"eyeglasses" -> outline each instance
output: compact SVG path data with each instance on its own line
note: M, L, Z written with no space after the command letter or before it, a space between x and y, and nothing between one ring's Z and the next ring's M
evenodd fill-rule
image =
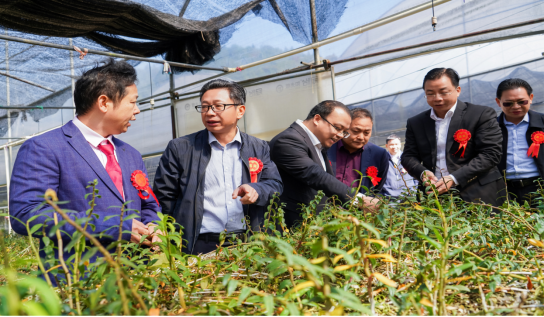
M517 103L519 106L523 106L528 104L529 102L529 100L519 100L521 101L509 102L504 102L501 104L505 107L510 107Z
M207 113L209 110L210 109L216 113L224 111L227 107L228 106L237 106L241 104L218 104L216 105L201 105L195 106L195 109L200 113Z
M350 135L350 133L346 131L342 131L342 129L337 127L331 123L323 117L321 116L322 119L326 122L330 124L337 132L342 133L342 134L344 138L348 138Z
M452 94L452 92L447 92L449 93L443 93L435 94L429 95L431 94L426 94L425 97L427 99L433 99L437 97L437 96L440 97L444 97L448 96Z

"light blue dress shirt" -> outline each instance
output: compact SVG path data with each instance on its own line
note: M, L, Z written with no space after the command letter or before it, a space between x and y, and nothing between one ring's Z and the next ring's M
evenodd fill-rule
M526 135L529 125L529 114L527 113L521 122L516 125L508 121L504 117L504 123L508 132L508 142L506 166L506 178L510 180L514 180L527 178L538 177L539 175L538 169L533 158L528 156L527 153L529 146L527 142Z
M219 233L225 229L229 232L236 230L245 229L243 207L240 201L240 196L232 200L232 194L234 190L242 184L242 170L243 162L240 156L241 138L239 129L234 139L224 147L219 143L212 133L208 131L208 138L211 149L211 157L206 169L204 184L204 211L202 224L200 233Z

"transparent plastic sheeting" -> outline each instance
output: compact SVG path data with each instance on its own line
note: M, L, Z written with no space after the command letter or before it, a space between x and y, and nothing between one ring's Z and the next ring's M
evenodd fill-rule
M285 129L298 119L305 119L311 109L321 100L333 100L332 85L330 73L315 74L280 80L246 87L247 93L246 112L243 118L239 122L238 126L243 132L268 141ZM179 136L190 134L205 129L200 114L195 110L195 106L199 104L199 97L176 101L176 113Z
M494 108L499 115L501 111L496 102L496 90L500 82L508 78L521 78L527 81L533 87L534 98L531 109L538 112L544 113L544 59L518 66L490 72L464 79L460 82L461 92L459 99L463 101ZM370 110L374 116L374 130L370 141L383 146L388 135L395 133L404 140L406 124L407 119L429 109L423 90L419 88L401 93L353 105L352 107L362 107Z
M127 132L117 136L120 139L137 149L144 156L149 154L163 151L168 143L172 138L171 111L171 107L165 107L143 112L142 112L136 116L136 120L131 122L131 126L129 127Z
M400 61L393 62L358 71L336 76L336 84L338 95L338 100L346 104L358 103L365 100L374 99L404 91L421 87L425 74L433 68L440 67L449 67L454 69L463 77L504 67L540 58L544 49L544 35L533 36L489 43L444 51Z
M435 15L438 19L437 30L433 32L431 24L432 12L424 11L400 20L382 26L359 35L342 55L341 58L347 58L357 56L443 39L468 33L476 32L540 18L544 15L544 2L540 0L472 0L462 1L454 0L435 7ZM544 29L544 24L537 24L464 39L432 46L433 49L449 46L453 44L469 43L479 40L493 38L499 36L514 35L526 32ZM412 50L389 54L344 64L336 68L340 71L400 56L427 51L430 47L423 47ZM417 0L404 0L397 5L403 8L409 8L421 2ZM394 7L385 16L398 11L398 8Z

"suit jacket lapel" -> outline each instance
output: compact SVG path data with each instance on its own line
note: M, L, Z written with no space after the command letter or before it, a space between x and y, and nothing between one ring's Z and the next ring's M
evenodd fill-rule
M133 171L130 168L130 163L127 158L124 145L117 139L113 136L113 141L115 145L118 162L121 168L123 177L122 176L123 182L123 188L125 199L125 201L133 200L130 194L132 191L130 190L132 186L131 180L131 176ZM116 190L116 195L118 192Z
M323 149L321 152L323 156L325 163L326 168L326 172L334 176L331 164L328 158L327 151L328 150Z
M64 133L69 137L68 142L80 155L89 165L105 185L122 201L123 200L120 194L106 170L91 147L77 127L71 122L70 122L62 127Z
M300 125L295 122L290 127L294 129L303 137L305 142L310 149L310 150L313 154L312 158L316 163L321 165L321 162L318 154L315 147L311 141L310 138L306 132Z
M447 135L446 152L448 154L454 142L453 136L455 132L462 128L461 124L467 107L465 103L459 100L458 100L456 109L451 119Z
M529 126L527 130L526 137L528 146L530 147L533 142L532 143L531 134L537 131L544 131L544 123L542 122L542 118L540 114L535 112L531 110L529 110ZM539 160L540 159L544 156L544 145L539 146L539 153L538 158L534 157L533 157L535 162L537 166L541 167L541 164Z
M330 161L332 169L333 176L335 176L336 173L337 157L338 142L332 145L327 152L328 160Z
M427 111L422 123L425 130L425 133L427 137L430 144L433 169L436 166L437 148L436 132L435 127L435 122L430 116L431 110Z

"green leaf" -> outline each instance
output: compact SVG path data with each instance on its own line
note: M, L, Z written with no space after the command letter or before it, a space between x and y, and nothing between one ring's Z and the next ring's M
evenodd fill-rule
M442 245L436 241L432 239L427 236L422 234L418 234L419 237L426 240L431 243L434 247L440 250L442 249Z
M232 279L230 280L229 280L227 288L227 296L231 296L234 291L235 291L239 281Z
M436 227L432 227L433 230L437 238L441 244L444 244L444 239L443 237L437 229Z
M301 316L301 314L296 304L292 302L288 302L286 306L289 311L289 314L292 316Z
M272 295L268 295L264 297L264 302L266 310L266 315L271 316L273 315L274 311L274 299Z
M237 301L238 306L242 305L245 300L251 293L251 288L247 287L244 287L241 291L241 292L238 298L238 303Z
M463 285L448 285L447 284L446 289L458 290L456 291L463 292L470 292L470 289Z

